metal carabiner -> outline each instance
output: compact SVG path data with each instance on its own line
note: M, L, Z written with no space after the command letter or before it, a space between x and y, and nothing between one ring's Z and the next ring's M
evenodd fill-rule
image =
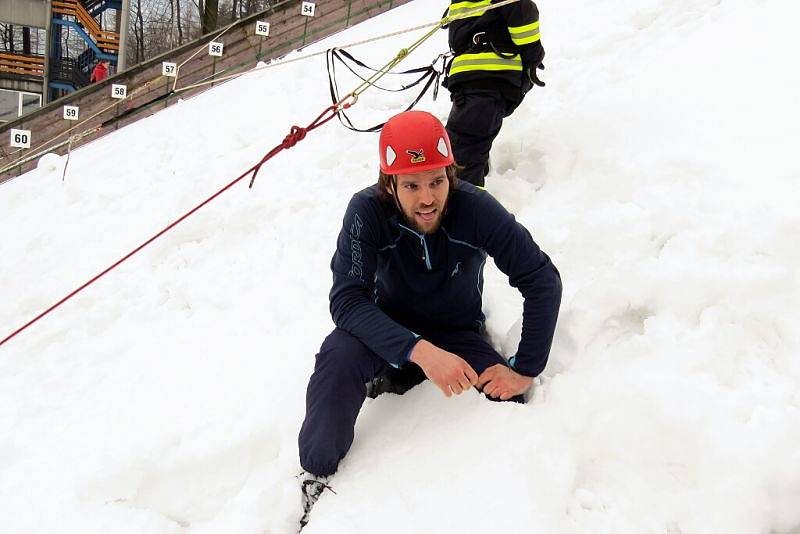
M350 93L342 98L339 102L335 104L336 112L337 112L343 109L347 109L356 104L358 100L358 94Z

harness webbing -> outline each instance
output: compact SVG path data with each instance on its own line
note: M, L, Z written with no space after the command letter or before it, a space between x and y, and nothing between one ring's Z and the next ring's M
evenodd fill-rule
M391 92L399 92L407 90L426 82L416 97L407 107L405 111L412 109L433 85L434 91L433 95L434 101L437 97L440 78L444 71L444 63L446 55L442 54L435 59L429 66L411 69L400 72L392 72L387 74L397 75L422 74L416 80L399 88L389 88L380 86L373 82L370 85L380 90ZM339 102L341 99L336 78L336 63L339 62L358 78L364 82L368 80L357 72L347 61L378 74L380 71L365 64L343 49L333 48L328 51L326 58L329 82L329 88L332 102ZM338 117L343 126L353 131L362 132L376 132L383 128L384 122L368 128L356 128L343 109L339 112ZM442 67L437 69L437 63L442 60Z

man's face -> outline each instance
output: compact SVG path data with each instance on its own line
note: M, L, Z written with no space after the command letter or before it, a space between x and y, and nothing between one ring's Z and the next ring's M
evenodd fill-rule
M446 206L449 190L449 182L447 178L445 168L441 168L412 174L402 174L396 175L397 198L406 219L417 232L428 234L435 232L441 223Z

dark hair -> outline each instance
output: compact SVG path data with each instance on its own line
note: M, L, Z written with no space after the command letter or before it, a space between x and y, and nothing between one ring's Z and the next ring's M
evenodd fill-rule
M395 175L389 175L379 171L378 185L381 195L382 200L394 203L393 196L391 192L393 187L393 180L395 179ZM458 187L458 180L457 176L459 171L464 168L455 163L448 165L445 169L446 174L449 184L449 195Z

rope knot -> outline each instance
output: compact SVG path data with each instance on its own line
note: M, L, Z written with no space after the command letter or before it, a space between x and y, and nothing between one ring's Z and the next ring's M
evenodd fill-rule
M287 149L295 146L297 143L305 138L307 131L307 129L297 126L292 126L290 133L285 137L282 144L283 148Z

